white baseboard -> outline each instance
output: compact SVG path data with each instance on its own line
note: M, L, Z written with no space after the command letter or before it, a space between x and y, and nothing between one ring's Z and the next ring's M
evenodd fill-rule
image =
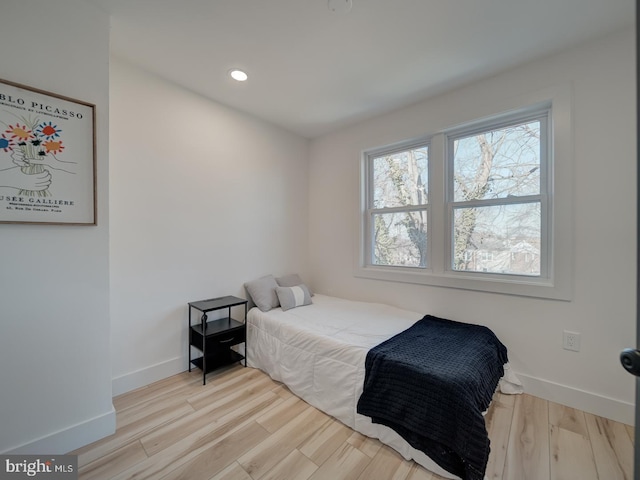
M112 405L110 411L104 414L62 430L40 438L34 441L12 449L4 453L8 454L29 455L39 455L46 454L61 455L75 450L96 441L114 433L116 429L116 412Z
M581 390L523 374L517 373L524 386L525 393L593 414L599 416L629 425L634 425L635 421L635 404Z
M183 357L178 357L120 376L112 379L112 395L116 396L177 374L183 372L187 369L188 360Z

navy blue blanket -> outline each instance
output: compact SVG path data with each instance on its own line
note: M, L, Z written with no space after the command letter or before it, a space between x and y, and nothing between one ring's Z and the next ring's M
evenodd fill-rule
M357 406L358 413L371 417L373 422L385 425L393 429L415 448L424 452L442 468L466 480L483 480L490 448L483 412L488 408L498 383L504 372L503 366L507 361L507 349L487 327L456 322L427 315L413 326L370 350L366 356L364 389Z

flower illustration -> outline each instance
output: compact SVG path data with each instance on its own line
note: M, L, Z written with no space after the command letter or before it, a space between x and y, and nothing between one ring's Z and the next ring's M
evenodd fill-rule
M22 153L23 161L27 165L20 168L24 174L35 174L42 173L47 168L52 168L46 162L48 157L52 157L52 160L59 162L55 155L62 153L65 148L60 137L61 130L55 123L42 121L38 117L19 117L20 121L14 124L6 125L6 130L0 136L0 148L7 152L17 150ZM48 189L34 191L20 190L21 195L46 197L51 195Z
M55 125L50 122L44 122L37 126L35 130L36 136L43 137L47 140L52 140L60 136L61 130Z
M5 134L4 133L0 135L0 149L2 149L6 152L12 151L15 146L11 138L6 138Z
M44 154L52 153L56 154L61 153L61 151L65 148L62 144L62 141L60 141L48 140L43 143L44 150Z
M31 129L30 129L25 125L15 124L17 125L9 125L7 130L4 132L10 135L12 139L18 139L23 142L25 142L33 138L35 138L33 133Z

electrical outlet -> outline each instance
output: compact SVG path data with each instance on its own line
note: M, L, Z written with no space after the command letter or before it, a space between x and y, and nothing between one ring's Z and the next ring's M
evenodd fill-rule
M563 349L573 351L577 352L580 351L580 333L575 332L563 331Z

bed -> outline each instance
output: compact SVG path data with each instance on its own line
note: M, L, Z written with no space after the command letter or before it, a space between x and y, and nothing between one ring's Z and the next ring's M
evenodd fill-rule
M374 348L412 327L424 315L382 304L359 302L316 294L310 304L297 308L273 308L266 312L254 307L249 311L247 319L247 349L248 365L263 370L274 379L283 383L295 394L313 406L334 417L351 428L367 436L375 438L399 452L405 458L414 460L430 471L446 478L462 478L444 469L424 452L414 447L394 430L380 423L373 423L370 417L358 413L358 402L363 392L367 355ZM517 378L505 364L505 374L500 382L502 391L509 393L521 392Z

